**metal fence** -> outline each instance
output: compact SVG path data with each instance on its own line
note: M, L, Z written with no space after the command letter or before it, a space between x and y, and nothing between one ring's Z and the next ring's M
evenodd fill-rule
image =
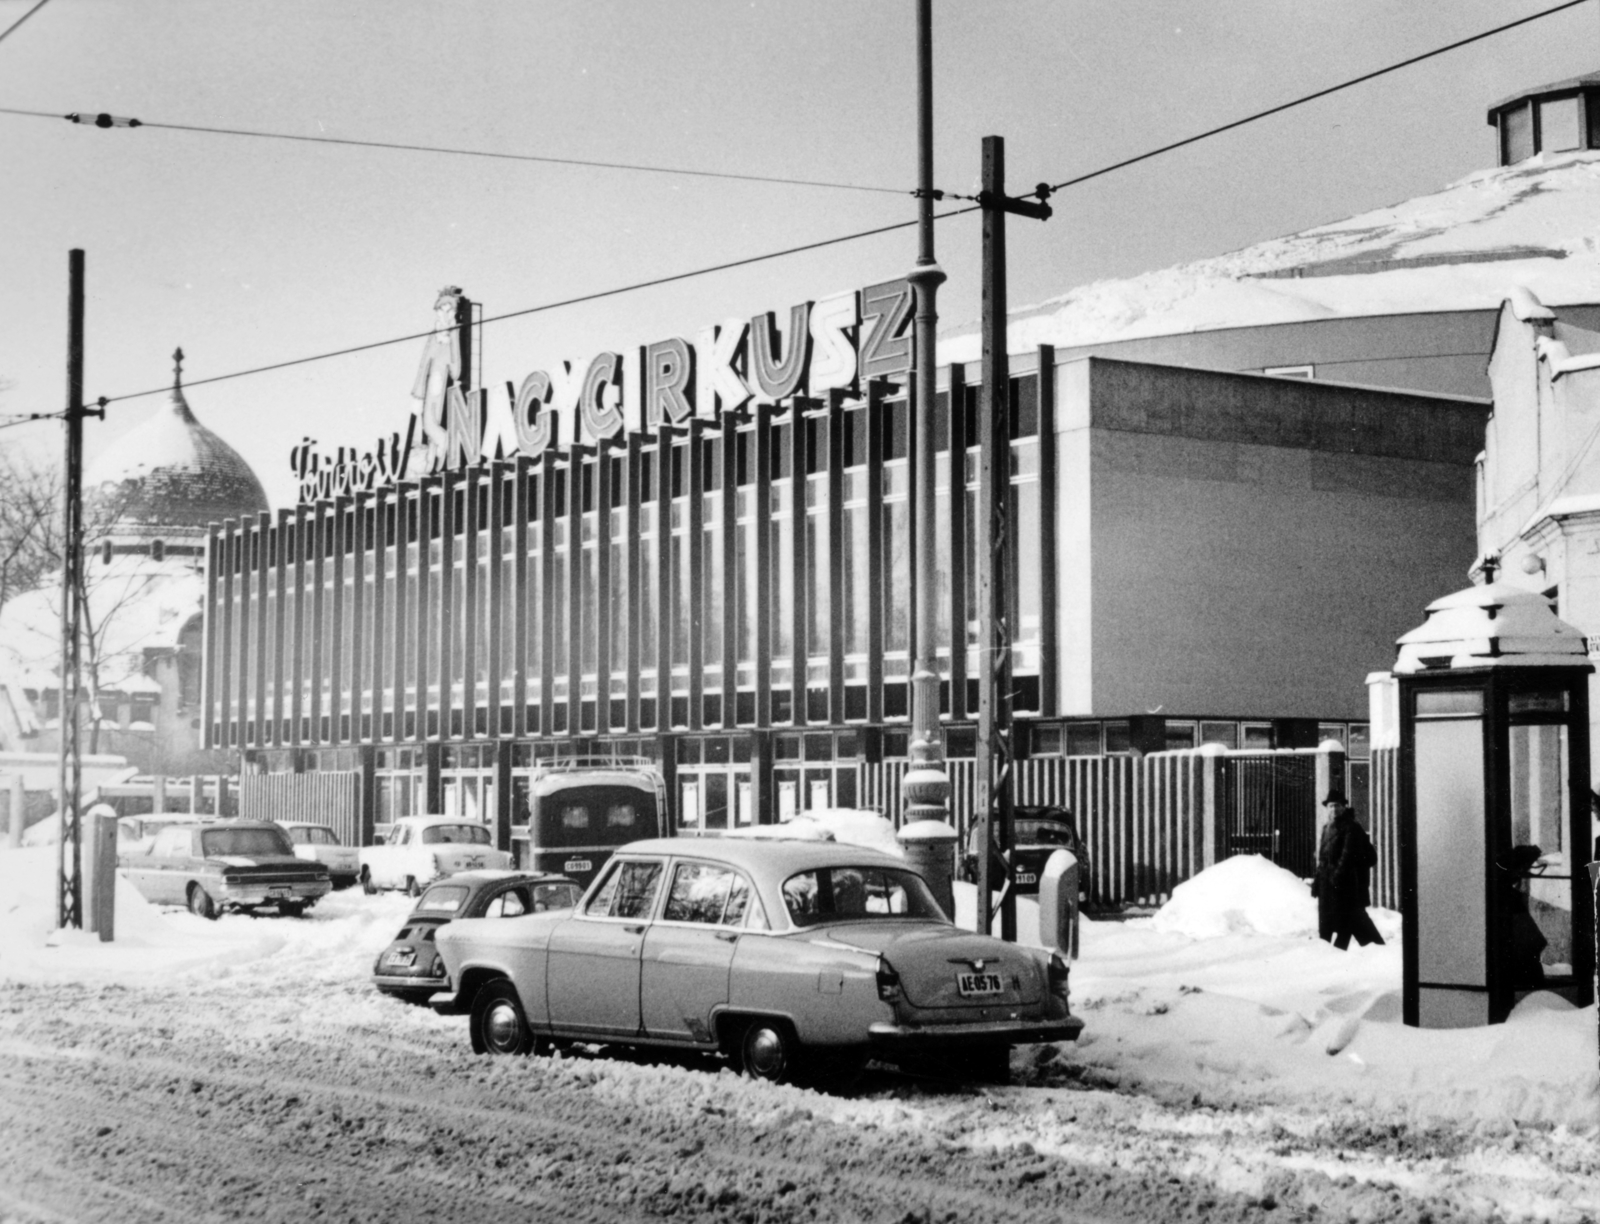
M1217 812L1223 843L1218 857L1256 853L1305 879L1316 872L1318 805L1316 761L1308 754L1275 752L1219 758Z
M248 819L269 819L287 821L308 821L330 826L345 846L363 845L361 836L360 773L356 771L329 771L297 774L243 774L240 779L240 815Z
M1155 906L1170 898L1172 889L1218 859L1241 853L1260 853L1297 874L1308 877L1314 871L1320 792L1330 777L1343 778L1343 760L1333 753L1301 750L1238 752L1206 748L1137 756L1041 757L1017 763L1015 803L1064 805L1073 812L1090 856L1090 898L1103 906ZM898 819L904 760L860 766L859 789L864 804ZM965 847L971 829L975 790L973 761L958 760L945 763L952 786L950 817Z

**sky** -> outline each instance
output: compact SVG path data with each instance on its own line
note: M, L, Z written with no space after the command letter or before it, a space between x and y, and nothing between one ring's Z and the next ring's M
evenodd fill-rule
M496 315L915 218L916 101L913 0L633 0L399 0L379 6L346 0L52 0L0 43L0 106L55 114L102 110L155 123L317 135L809 180L891 190L849 190L222 136L152 127L105 130L0 113L0 414L58 410L64 402L68 249L87 251L86 397L117 397L170 385L172 349L183 346L187 381L426 330L436 292L449 283ZM1172 0L934 0L935 183L950 192L976 191L982 137L1004 135L1011 191L1064 180L1548 7L1555 1ZM1211 256L1433 191L1496 160L1486 107L1514 91L1594 70L1600 49L1600 0L1058 194L1050 222L1009 222L1011 304L1035 303L1084 284ZM535 369L619 350L903 275L916 260L915 229L909 229L489 326L483 338L484 380L494 389ZM289 451L306 435L327 447L362 445L405 422L420 350L417 342L193 389L191 407L253 464L275 506L293 504ZM942 329L979 317L979 222L971 214L939 224ZM160 407L161 396L117 401L85 430L90 465ZM53 422L0 431L0 446L58 454L61 428ZM1 31L36 0L0 0Z

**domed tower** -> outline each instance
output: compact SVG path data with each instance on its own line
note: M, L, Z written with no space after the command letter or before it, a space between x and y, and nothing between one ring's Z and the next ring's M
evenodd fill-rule
M248 463L227 443L195 418L181 386L182 349L175 351L174 384L165 407L150 419L129 433L87 473L84 484L95 502L102 553L203 556L208 525L230 518L251 518L270 508L264 489Z

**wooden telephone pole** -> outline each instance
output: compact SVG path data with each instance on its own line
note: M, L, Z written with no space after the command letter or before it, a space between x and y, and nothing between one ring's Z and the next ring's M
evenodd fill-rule
M977 597L979 618L978 703L975 821L978 827L978 931L988 932L995 881L990 878L992 862L1013 846L1013 778L1015 757L1012 727L1012 624L1015 546L1010 501L1011 412L1007 347L1007 304L1005 219L1007 212L1046 221L1053 212L1044 200L1051 190L1042 183L1036 190L1039 201L1006 198L1004 186L1004 138L990 135L982 142L982 190L978 200L983 210L982 294L982 381L979 406L979 477L977 523ZM1016 940L1015 895L1001 883L1000 937Z

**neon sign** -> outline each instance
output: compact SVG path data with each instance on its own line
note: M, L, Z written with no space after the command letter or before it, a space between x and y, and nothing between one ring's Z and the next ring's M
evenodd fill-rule
M411 393L417 403L405 428L382 437L368 450L343 446L330 455L318 451L314 440L306 437L290 454L303 502L369 491L407 479L518 455L536 457L565 437L592 442L702 418L714 421L751 403L766 404L838 390L855 395L863 382L877 379L906 384L911 368L913 288L903 279L792 306L781 328L775 311L704 327L691 342L677 336L642 346L632 359L616 351L600 352L579 368L568 362L529 372L518 386L508 382L501 397L471 385L471 303L453 286L440 292Z

